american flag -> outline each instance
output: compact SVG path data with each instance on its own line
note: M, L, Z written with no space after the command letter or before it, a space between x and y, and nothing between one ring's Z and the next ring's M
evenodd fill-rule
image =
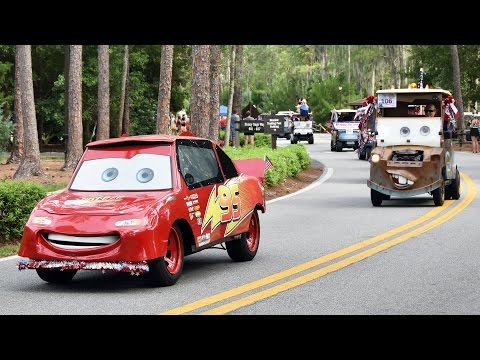
M271 161L267 156L267 155L264 156L265 168L265 172L272 167L273 167L273 163Z

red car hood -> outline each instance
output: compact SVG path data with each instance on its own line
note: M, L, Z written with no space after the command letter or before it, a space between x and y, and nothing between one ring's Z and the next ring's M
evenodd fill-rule
M160 191L153 193L149 192L137 193L107 193L103 192L91 193L80 193L70 192L65 190L56 194L51 195L43 200L39 205L38 208L53 214L62 214L69 215L73 214L104 215L120 215L144 211L151 206L171 194L171 191Z

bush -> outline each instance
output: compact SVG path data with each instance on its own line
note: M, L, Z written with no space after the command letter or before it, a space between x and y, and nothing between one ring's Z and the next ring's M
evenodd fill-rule
M285 147L278 147L274 150L266 146L257 146L257 137L256 140L255 146L241 149L237 148L229 147L224 148L225 152L234 160L252 158L264 158L265 154L270 159L273 165L265 174L264 181L265 188L271 187L276 185L284 179L288 177L295 177L303 170L310 166L310 158L305 146L302 144L289 145ZM259 134L267 137L271 137L268 135Z
M0 244L4 244L21 238L24 227L33 209L37 203L47 195L45 188L38 184L27 182L19 182L7 180L0 182Z

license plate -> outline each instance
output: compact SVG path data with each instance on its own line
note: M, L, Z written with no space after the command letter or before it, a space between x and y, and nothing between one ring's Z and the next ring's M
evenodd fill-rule
M356 142L349 141L345 143L348 145L352 145Z

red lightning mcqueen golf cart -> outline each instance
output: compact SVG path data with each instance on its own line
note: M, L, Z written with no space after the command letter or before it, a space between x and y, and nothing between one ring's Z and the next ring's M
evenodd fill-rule
M266 210L263 182L264 159L232 160L220 147L210 140L189 136L144 135L102 140L89 143L66 189L48 196L39 202L33 210L24 230L19 251L19 269L35 269L42 280L53 283L69 282L78 270L120 271L146 275L155 286L172 286L181 275L185 256L224 242L229 256L235 261L250 261L256 256L260 239L260 223L258 213Z

